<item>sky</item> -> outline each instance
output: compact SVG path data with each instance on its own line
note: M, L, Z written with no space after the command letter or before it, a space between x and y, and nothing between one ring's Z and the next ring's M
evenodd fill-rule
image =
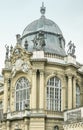
M33 21L40 18L41 14L40 13L40 8L42 4L43 1L46 8L46 15L45 13L46 18L53 20L60 28L62 30L64 38L65 38L66 42L66 47L70 40L74 43L76 47L76 51L75 56L76 54L77 61L83 64L83 0L0 0L0 73L3 67L4 69L5 53L5 46L6 44L10 46L12 45L15 46L16 44L16 34L21 34L22 36L22 33L26 26Z

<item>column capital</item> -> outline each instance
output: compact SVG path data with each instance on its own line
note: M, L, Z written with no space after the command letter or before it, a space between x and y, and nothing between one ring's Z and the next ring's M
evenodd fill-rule
M76 74L75 76L74 74L73 77L76 81L77 78Z
M35 73L36 75L37 69L33 69L32 72L33 76Z
M73 74L72 73L68 74L67 75L67 76L70 80L73 76Z
M4 78L4 83L8 83L8 78Z
M39 70L40 74L44 74L44 70L41 69Z

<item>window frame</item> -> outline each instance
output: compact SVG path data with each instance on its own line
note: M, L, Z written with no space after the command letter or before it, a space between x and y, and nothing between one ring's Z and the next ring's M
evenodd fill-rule
M61 80L57 77L56 76L49 78L49 80L47 81L46 92L46 108L47 110L56 111L61 111Z
M29 80L25 77L21 77L16 81L15 88L15 111L20 111L25 109L25 105L27 101L27 107L29 110L30 106L30 85ZM18 98L19 98L17 102L17 95L19 95ZM26 93L25 99L24 96L25 94L23 93ZM23 83L22 85L22 80L24 80ZM17 109L17 105L18 103L18 107ZM19 83L20 80L21 83ZM24 86L25 84L25 88ZM18 86L18 90L17 88ZM24 83L24 81L25 81L25 82ZM21 96L21 94L22 94L22 95ZM21 108L21 106L22 106L22 107Z

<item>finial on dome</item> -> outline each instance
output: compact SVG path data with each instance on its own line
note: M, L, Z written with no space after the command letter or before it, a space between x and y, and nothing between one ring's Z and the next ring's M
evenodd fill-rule
M42 2L42 7L40 7L40 11L43 17L44 13L45 15L46 7L44 7L44 2Z

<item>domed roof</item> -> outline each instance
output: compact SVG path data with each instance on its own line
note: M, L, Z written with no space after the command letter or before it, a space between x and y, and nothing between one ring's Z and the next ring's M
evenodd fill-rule
M40 11L42 15L40 18L34 21L27 26L26 27L23 32L22 37L21 36L22 42L21 44L24 48L26 39L28 42L28 50L29 52L33 52L34 51L34 47L35 45L35 50L39 50L43 49L45 53L52 53L60 56L64 56L66 55L65 48L65 41L62 33L60 29L56 23L49 19L48 19L44 16L45 12L45 8L43 4L42 3L42 7L41 7ZM41 42L43 43L41 47ZM39 40L42 39L42 41Z
M41 16L41 18L37 20L34 21L27 26L24 30L22 36L24 36L30 33L32 33L37 32L41 30L49 33L60 34L62 35L62 33L60 29L57 24L52 21L53 20L48 19L44 16Z

